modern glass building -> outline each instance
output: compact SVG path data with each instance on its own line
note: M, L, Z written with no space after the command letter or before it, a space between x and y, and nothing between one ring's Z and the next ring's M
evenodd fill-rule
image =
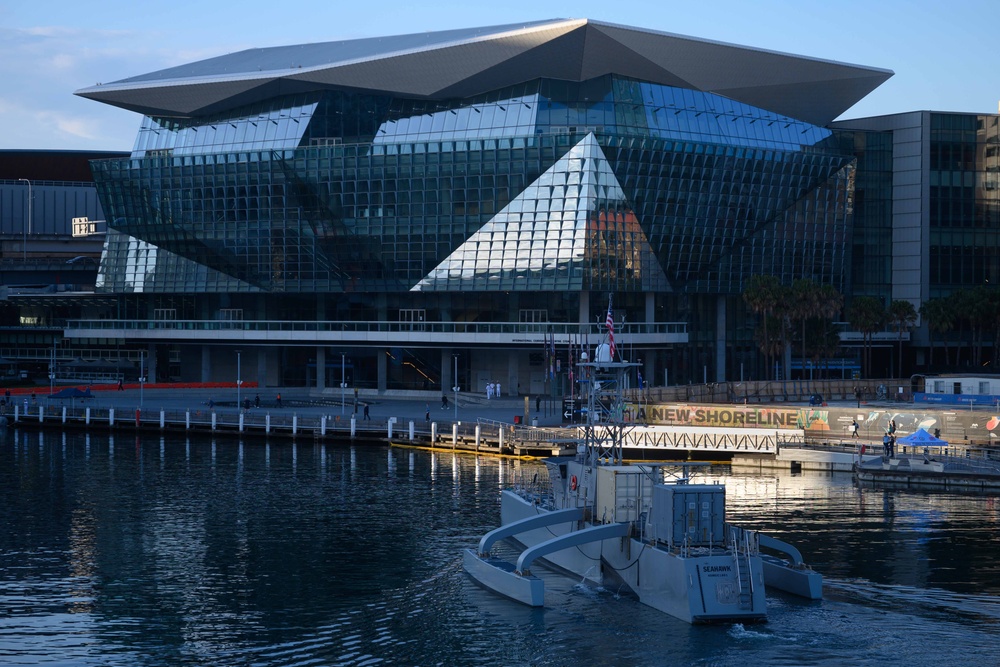
M950 297L959 291L1000 285L1000 115L925 111L917 111L834 123L833 130L858 156L859 181L855 186L855 205L851 293L875 296L886 302L905 299L918 308L929 299ZM937 336L936 346L947 346L954 357L954 367L978 366L979 372L992 371L994 364L977 362L968 337L962 330L971 326L961 319L977 313L963 313L954 324L954 330ZM923 370L932 340L926 322L916 329L902 367ZM997 350L996 323L985 327L990 334L980 338ZM892 369L891 357L883 365Z
M144 115L131 157L91 163L109 229L96 289L117 297L114 311L70 326L65 334L80 344L116 344L148 350L150 377L204 381L242 378L270 386L357 386L383 389L478 390L491 380L521 394L561 393L571 347L599 344L611 302L620 355L642 364L646 378L669 383L764 377L741 294L753 274L810 279L846 290L854 278L877 288L879 260L850 263L870 245L857 243L854 217L858 164L856 145L830 128L835 118L892 75L886 70L808 58L587 20L553 21L245 51L76 91L79 95ZM876 146L879 132L858 132Z

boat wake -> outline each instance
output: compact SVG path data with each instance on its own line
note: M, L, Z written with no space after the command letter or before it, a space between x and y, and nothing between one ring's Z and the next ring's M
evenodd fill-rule
M953 621L960 617L982 621L1000 622L1000 597L979 594L961 593L935 588L919 588L911 586L880 584L861 579L855 580L844 580L828 579L823 582L832 592L842 594L852 602L880 608L903 609L909 613L924 616L937 617Z
M734 623L728 630L727 634L734 639L774 639L774 634L753 629L748 629L743 623Z

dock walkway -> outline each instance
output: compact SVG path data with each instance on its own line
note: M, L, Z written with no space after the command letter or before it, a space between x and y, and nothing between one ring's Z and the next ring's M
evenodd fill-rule
M237 398L237 388L129 388L94 390L90 398L50 399L47 392L11 396L11 404L2 407L10 426L23 429L54 428L101 430L116 432L173 432L206 433L222 436L314 439L367 442L454 449L520 456L550 456L560 447L551 444L551 428L562 424L557 401L543 401L541 415L524 414L524 397L506 397L496 399L460 394L457 411L450 393L448 409L414 395L392 396L361 392L356 409L352 391L346 394L343 403L340 395L302 389L259 392L255 388L243 389ZM363 415L367 404L368 418ZM249 409L243 408L249 398Z

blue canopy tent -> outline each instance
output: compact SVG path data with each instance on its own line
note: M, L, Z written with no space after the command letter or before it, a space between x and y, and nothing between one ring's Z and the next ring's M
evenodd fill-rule
M89 388L84 391L74 387L68 387L70 388L65 388L48 396L49 399L62 399L89 398L93 397Z
M897 444L907 445L915 447L944 447L948 446L948 442L936 437L922 428L907 436L896 439Z

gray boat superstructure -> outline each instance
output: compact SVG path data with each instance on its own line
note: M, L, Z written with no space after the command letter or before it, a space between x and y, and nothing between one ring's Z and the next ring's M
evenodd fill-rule
M581 384L587 396L587 417L575 455L546 459L548 479L518 484L501 492L501 526L483 537L476 549L467 549L463 557L465 570L482 585L530 606L544 606L544 583L530 571L537 560L595 584L631 591L645 604L692 623L736 621L755 622L766 620L765 584L774 584L810 598L821 598L821 577L803 564L797 550L769 537L764 545L780 552L782 557L762 557L760 534L725 523L725 485L695 483L691 473L705 463L628 465L623 462L621 444L631 426L623 420L622 380L634 363L580 363ZM525 548L514 563L491 556L492 546L502 539L513 540Z

